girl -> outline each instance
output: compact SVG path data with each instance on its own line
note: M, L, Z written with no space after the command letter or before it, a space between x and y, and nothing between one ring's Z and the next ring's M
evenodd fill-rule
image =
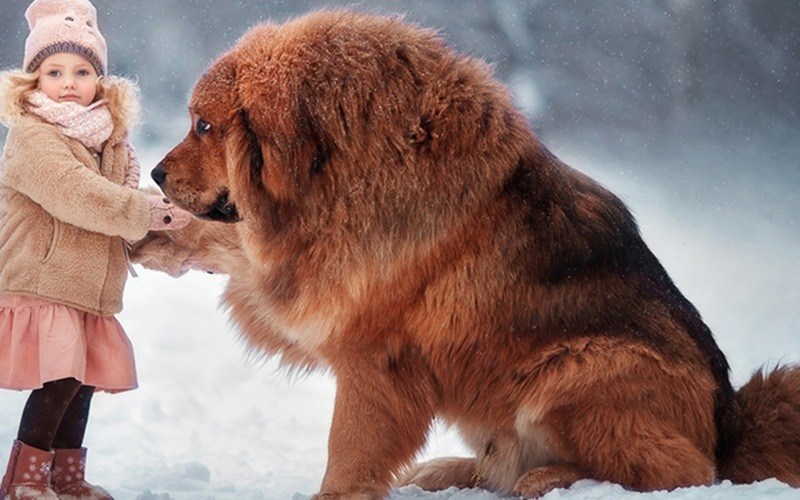
M131 343L113 315L121 310L121 299L127 272L127 241L139 240L150 230L178 229L192 217L159 196L149 196L137 190L139 167L126 138L136 110L135 86L122 78L106 76L106 43L97 28L95 7L87 0L34 0L25 13L31 31L25 45L23 70L4 73L0 79L1 122L10 128L0 164L0 387L19 390L33 389L23 411L19 430L0 489L0 498L111 498L106 491L84 481L86 449L82 447L91 398L96 389L112 392L134 389L137 385Z

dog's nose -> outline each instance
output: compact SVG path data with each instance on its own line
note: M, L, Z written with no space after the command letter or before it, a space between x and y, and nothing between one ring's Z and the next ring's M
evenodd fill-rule
M154 181L159 185L161 185L165 182L167 174L161 167L162 166L158 165L151 172L151 176Z

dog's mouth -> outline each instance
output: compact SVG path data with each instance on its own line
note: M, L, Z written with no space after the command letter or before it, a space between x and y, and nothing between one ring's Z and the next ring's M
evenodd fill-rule
M200 218L227 223L232 223L240 221L241 219L236 208L235 204L229 201L229 195L227 191L219 195L216 200L211 209L207 212L199 215Z

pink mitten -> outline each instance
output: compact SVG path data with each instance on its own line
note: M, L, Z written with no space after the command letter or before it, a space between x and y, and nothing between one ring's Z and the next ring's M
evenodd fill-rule
M172 230L179 229L187 225L193 218L192 214L172 204L168 199L161 196L149 195L148 200L150 207L150 222L149 229L158 231L161 230Z

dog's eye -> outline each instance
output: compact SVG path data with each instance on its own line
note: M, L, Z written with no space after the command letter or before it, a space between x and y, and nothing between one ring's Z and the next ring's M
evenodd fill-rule
M201 118L197 120L195 127L196 133L199 135L203 135L207 133L211 130L212 126L207 122Z

